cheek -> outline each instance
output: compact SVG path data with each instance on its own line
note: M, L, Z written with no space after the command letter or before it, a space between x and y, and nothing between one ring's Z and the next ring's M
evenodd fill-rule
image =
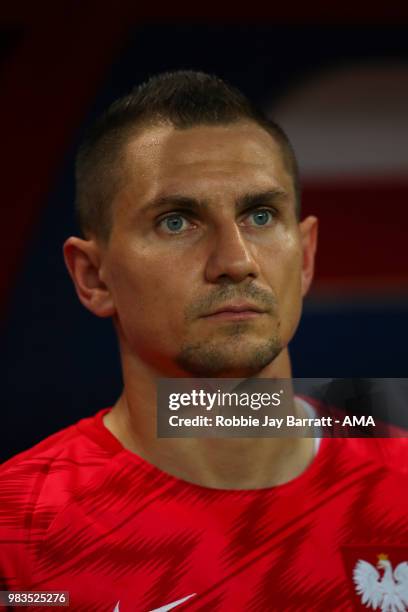
M281 231L268 249L264 259L266 272L270 279L273 288L277 291L282 294L293 291L296 286L300 287L301 281L302 255L301 246L298 239L290 232Z
M111 285L113 295L119 316L142 319L148 324L158 319L167 320L171 315L173 322L177 315L183 311L191 283L184 270L169 257L154 257L149 253L140 250L136 253L130 251L118 253L111 265Z
M266 276L274 294L278 301L279 320L282 333L286 330L290 330L297 325L300 315L302 300L301 271L302 265L302 252L298 241L291 236L285 235L282 240L275 244L268 256L270 264L267 268Z

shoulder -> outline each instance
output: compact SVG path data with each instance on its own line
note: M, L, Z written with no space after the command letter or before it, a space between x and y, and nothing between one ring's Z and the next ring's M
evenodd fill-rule
M86 418L53 434L31 448L13 457L0 466L0 529L4 527L3 517L13 517L14 526L32 524L32 517L38 509L37 518L42 514L42 520L46 516L50 519L58 509L69 501L72 492L84 485L102 468L119 449L112 440L110 444L104 444L98 439L97 422L101 420L106 408L93 417Z
M103 431L102 418L105 408L93 417L84 419L48 437L38 444L6 461L0 468L0 589L23 588L30 583L32 571L35 547L42 542L48 529L60 512L71 502L76 491L81 491L91 481L101 473L110 460L120 449L120 445L107 430Z
M326 404L313 398L301 396L302 400L308 404L317 417L328 416L332 417L332 422L338 424L325 429L325 437L330 438L330 444L325 447L330 449L331 461L340 461L346 465L365 466L374 470L379 470L397 475L401 478L408 478L408 430L375 419L375 427L364 427L364 424L359 427L349 423L345 423L347 414L344 410ZM359 419L365 418L360 416Z
M97 433L98 429L102 421L102 417L110 409L103 409L93 416L84 418L77 422L54 433L32 447L14 456L5 462L0 467L0 479L6 475L22 468L30 470L32 468L33 472L42 471L40 466L52 463L60 458L73 456L80 460L82 455L95 454L104 450L100 443L102 438L98 438ZM108 449L112 450L113 446Z
M373 467L386 472L397 477L408 480L408 438L396 437L394 438L351 438L337 440L341 443L345 443L345 450L358 460L371 464Z

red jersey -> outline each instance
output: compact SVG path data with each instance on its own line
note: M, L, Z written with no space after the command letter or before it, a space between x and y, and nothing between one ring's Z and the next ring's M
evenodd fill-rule
M153 610L228 611L350 611L361 605L364 597L374 597L372 609L389 610L384 588L387 579L391 595L403 602L398 610L408 609L408 439L323 439L312 463L300 476L283 485L255 490L224 490L202 487L170 476L124 448L102 423L106 409L55 434L5 463L0 469L0 590L69 591L70 609L82 612L147 612ZM366 592L377 588L377 596ZM33 610L49 609L44 607L28 607Z

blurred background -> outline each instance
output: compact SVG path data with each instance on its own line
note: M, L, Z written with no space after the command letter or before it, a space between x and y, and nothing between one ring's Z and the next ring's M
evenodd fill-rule
M58 429L113 403L122 388L118 352L111 322L95 318L79 304L63 263L62 244L69 235L77 233L73 211L73 167L75 152L87 125L112 101L157 72L178 69L194 69L215 73L233 84L258 103L285 128L298 154L303 182L303 214L313 213L320 218L320 237L315 286L306 301L301 325L290 348L296 378L395 378L408 376L408 47L407 8L401 1L380 9L355 6L351 16L345 7L312 2L292 16L293 7L228 14L204 9L198 16L182 10L156 16L132 2L113 3L88 1L2 8L0 12L0 103L2 124L1 237L0 295L2 308L3 404L1 416L0 461L29 446Z

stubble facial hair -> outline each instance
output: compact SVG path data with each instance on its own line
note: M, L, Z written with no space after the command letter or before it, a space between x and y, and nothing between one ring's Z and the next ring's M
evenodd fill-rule
M264 310L275 324L269 335L263 339L256 342L248 340L248 344L243 351L242 341L252 322L248 321L232 321L225 325L216 338L198 342L185 341L176 359L178 365L185 371L196 377L247 377L255 375L275 359L283 349L277 318L277 301L272 294L251 284L242 287L228 283L219 287L213 294L199 300L187 308L185 314L186 328L197 319L210 313L228 301L242 299L249 299Z

